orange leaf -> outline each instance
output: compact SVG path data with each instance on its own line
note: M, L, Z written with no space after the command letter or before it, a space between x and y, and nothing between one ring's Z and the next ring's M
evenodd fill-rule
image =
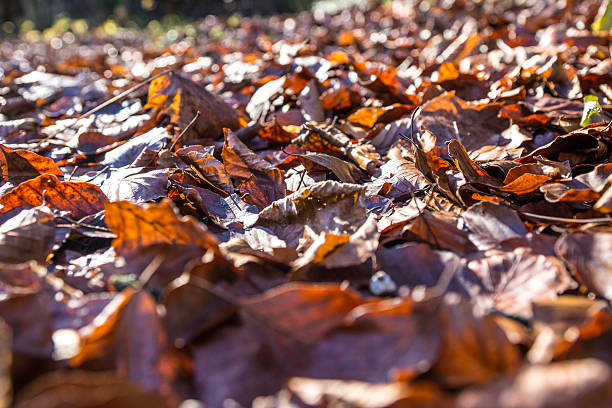
M169 73L156 79L150 84L146 108L153 108L165 113L169 116L171 122L177 123L184 130L199 110L201 114L192 128L185 135L184 140L191 140L197 138L203 138L214 139L222 134L222 129L226 127L233 129L238 128L238 118L236 112L219 97L212 94L194 82L173 73Z
M518 195L527 194L532 192L536 190L543 184L552 178L542 175L538 175L527 173L520 176L510 183L501 188L500 187L500 191L513 193Z
M113 246L118 253L123 255L135 251L141 247L159 243L194 244L207 248L217 247L217 240L204 226L191 217L179 217L168 199L156 204L149 204L141 207L126 201L107 203L106 208L106 222L111 231L118 236L113 242Z
M0 167L3 178L14 183L18 183L38 176L45 173L52 174L58 176L62 176L63 174L54 161L51 159L26 150L14 150L0 144Z
M350 121L359 124L368 128L372 128L376 123L379 117L383 115L386 111L382 108L372 107L366 107L358 110L349 116L348 119Z
M24 182L12 190L0 197L0 213L5 213L15 208L27 205L34 206L39 206L44 203L50 207L69 212L73 218L79 219L91 214L104 210L104 203L109 201L100 188L93 184L84 182L78 182L60 181L55 175L45 174Z

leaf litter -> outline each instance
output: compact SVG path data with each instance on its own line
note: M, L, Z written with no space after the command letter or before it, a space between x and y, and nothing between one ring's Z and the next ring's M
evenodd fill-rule
M612 405L612 262L612 107L608 2L395 1L362 3L337 11L319 8L295 15L200 21L194 37L178 26L176 40L153 46L147 33L125 39L95 35L75 38L81 47L4 40L0 49L0 323L0 406L37 407L207 406L304 407L602 407Z

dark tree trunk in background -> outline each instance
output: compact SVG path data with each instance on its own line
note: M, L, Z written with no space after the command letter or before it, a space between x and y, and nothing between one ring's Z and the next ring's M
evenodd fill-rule
M25 19L33 21L37 27L45 27L50 25L53 20L53 16L51 10L51 4L54 2L51 0L21 0L23 16Z
M129 18L138 17L142 20L161 17L168 14L178 14L190 19L203 17L209 14L223 14L227 15L238 12L244 15L257 14L270 14L297 11L308 7L314 0L234 0L229 2L221 0L155 0L155 10L148 11L142 9L140 0L0 0L0 22L9 20L19 22L26 19L34 22L37 28L44 28L52 25L58 13L64 13L73 18L85 18L95 23L112 16L117 6L122 5L127 12Z

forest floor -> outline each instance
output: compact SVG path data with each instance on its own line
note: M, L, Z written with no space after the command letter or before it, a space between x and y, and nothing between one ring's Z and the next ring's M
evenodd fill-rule
M154 25L138 32L109 23L88 31L71 24L0 41L0 319L0 407L313 407L612 407L612 169L612 67L610 35L597 15L601 1L441 1L395 1L265 18L213 17L166 30Z

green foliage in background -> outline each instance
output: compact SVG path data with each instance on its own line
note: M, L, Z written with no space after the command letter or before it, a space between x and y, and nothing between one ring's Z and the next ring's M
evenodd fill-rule
M580 125L584 127L594 123L602 122L603 120L600 114L602 110L598 100L598 97L593 95L588 95L584 97L584 108L582 118Z
M597 32L602 31L609 31L612 27L612 1L608 0L604 0L596 18L592 25L592 29Z

